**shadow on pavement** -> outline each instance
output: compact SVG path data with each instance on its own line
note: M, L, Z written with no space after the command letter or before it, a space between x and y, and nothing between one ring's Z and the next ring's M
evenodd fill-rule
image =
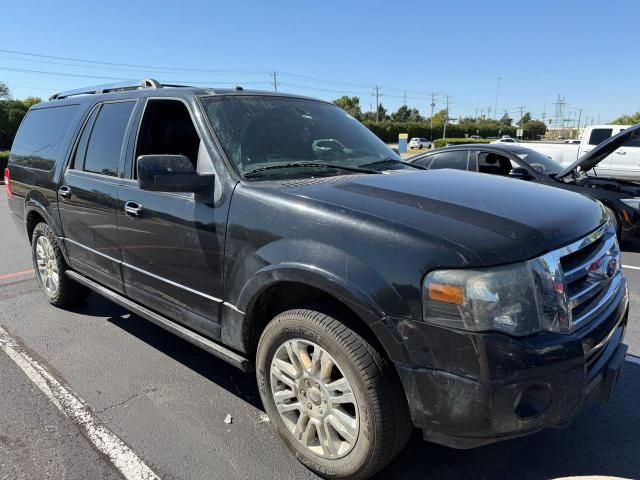
M610 404L589 404L583 413L573 421L572 425L563 429L550 429L527 437L469 450L457 450L423 442L420 432L416 431L412 439L395 461L380 473L377 479L501 479L536 480L569 476L604 475L640 479L640 366L626 361L624 373ZM253 374L246 374L166 331L97 295L91 295L87 303L76 309L77 313L109 317L109 321L261 410L262 406Z
M257 387L254 374L244 373L223 361L148 321L132 313L107 299L96 294L91 294L86 303L74 309L74 311L85 315L109 317L107 320L132 335L232 393L253 406L262 410L262 406Z

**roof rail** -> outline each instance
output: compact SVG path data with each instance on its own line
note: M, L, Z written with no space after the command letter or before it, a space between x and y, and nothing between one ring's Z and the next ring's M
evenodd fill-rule
M157 80L151 79L146 79L139 81L128 81L116 83L100 85L65 91L57 93L51 96L48 100L54 100L67 98L71 96L86 94L99 94L113 92L123 91L147 88L162 88L162 85Z

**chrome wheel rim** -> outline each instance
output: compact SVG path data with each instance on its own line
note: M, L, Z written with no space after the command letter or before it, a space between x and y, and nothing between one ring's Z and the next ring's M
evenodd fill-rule
M39 236L36 242L36 261L39 277L47 295L54 298L57 293L59 285L59 275L57 263L54 250L52 245L48 238L44 236Z
M284 342L277 350L273 358L270 370L272 395L281 419L289 431L298 442L311 452L324 458L335 459L343 457L349 453L355 445L359 434L359 422L358 407L351 384L338 363L326 350L313 342L301 339L292 339Z

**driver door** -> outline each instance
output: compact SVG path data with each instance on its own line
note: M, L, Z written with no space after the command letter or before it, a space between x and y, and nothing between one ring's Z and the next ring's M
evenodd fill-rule
M210 160L195 124L189 106L180 100L166 99L148 99L139 126L137 140L130 152L128 180L123 180L118 192L119 202L118 215L119 235L123 261L122 266L125 292L131 298L213 339L220 338L220 314L223 292L222 267L228 204L210 205L197 200L193 193L171 193L140 190L136 177L136 158L141 155L156 154L179 154L187 156L199 171Z

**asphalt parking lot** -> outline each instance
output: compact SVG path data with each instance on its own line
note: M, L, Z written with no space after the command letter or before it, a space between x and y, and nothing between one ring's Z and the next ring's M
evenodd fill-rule
M130 468L144 468L139 478L183 479L238 478L302 479L315 477L295 460L273 433L264 417L253 375L245 374L94 294L82 307L67 312L48 305L39 290L32 271L29 245L10 220L4 195L0 197L0 356L0 479L66 478L71 479L122 478L107 457L92 446L90 432L102 427L124 443L115 448L132 453ZM615 395L609 404L592 405L569 427L544 431L529 437L468 451L459 451L424 443L417 431L409 445L392 464L379 474L379 478L491 479L496 478L541 479L571 476L602 475L632 478L640 477L640 364L630 357ZM632 246L622 254L631 294L631 313L626 341L630 354L640 356L640 248ZM50 399L56 390L69 392L80 404L65 404L67 416ZM27 357L51 375L28 375L29 368L19 363ZM88 430L77 424L80 417L90 424ZM35 385L33 378L44 378L44 385ZM78 418L68 414L69 409L82 413Z

